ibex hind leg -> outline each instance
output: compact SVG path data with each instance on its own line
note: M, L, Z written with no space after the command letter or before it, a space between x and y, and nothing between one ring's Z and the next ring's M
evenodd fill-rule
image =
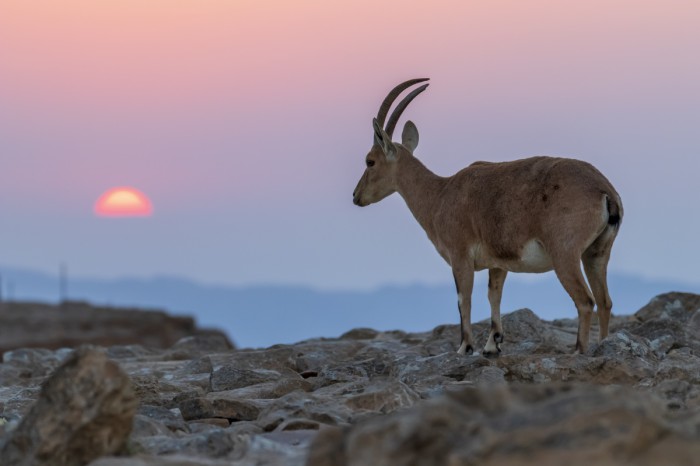
M491 330L486 344L483 350L483 355L487 357L498 356L501 352L500 344L504 341L504 333L501 322L500 313L500 306L504 283L507 275L507 271L500 269L489 269L488 297L491 309Z
M576 353L585 353L588 347L590 324L594 306L594 301L590 291L584 279L581 269L581 259L576 256L568 255L564 257L553 258L555 272L559 280L564 288L573 300L577 310L579 319L576 345L575 350Z
M602 340L607 337L608 333L612 306L612 302L609 292L607 282L607 268L610 257L612 247L616 234L616 229L609 227L586 249L582 257L583 266L595 300L599 323L600 332L599 339Z

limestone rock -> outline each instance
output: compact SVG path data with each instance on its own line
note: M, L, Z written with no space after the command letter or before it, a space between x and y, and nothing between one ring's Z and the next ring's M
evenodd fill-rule
M294 391L299 390L307 392L312 390L312 384L301 377L296 377L282 378L275 381L265 382L240 388L218 392L234 398L243 399L276 399ZM212 397L217 395L210 394L206 396Z
M167 429L173 432L188 432L189 430L181 413L178 409L168 409L163 407L157 406L141 405L138 410L138 414L160 423Z
M311 393L292 392L276 400L272 401L268 407L261 411L256 421L258 425L268 432L274 430L290 419L303 419L322 424L333 425L341 425L349 423L353 413L350 407L337 402L332 397L326 396L322 393L315 394Z
M86 464L102 455L115 453L122 449L131 429L137 403L130 381L117 364L107 358L103 352L92 348L81 348L73 353L44 384L38 399L31 409L0 450L0 456L6 466L62 465L69 466Z
M388 378L373 379L369 384L349 392L344 397L344 404L349 407L354 411L368 411L380 413L389 413L394 411L412 406L420 400L420 396L412 389L402 382L393 380Z
M623 330L615 333L609 336L596 347L593 352L593 356L598 357L602 357L608 364L608 366L615 365L622 367L622 370L630 376L630 381L638 380L648 377L653 376L656 370L659 360L657 353L653 350L651 342L645 338L627 332Z
M194 457L217 458L227 457L235 449L237 441L235 436L221 428L216 428L186 436L158 435L134 438L131 442L132 450L159 456L169 454L187 455Z
M503 386L498 389L471 388L429 401L410 410L370 419L344 431L324 430L316 439L311 448L308 466L394 465L401 466L432 464L467 465L563 464L629 464L652 465L662 455L666 455L663 464L674 464L700 451L700 434L673 424L671 415L657 400L625 387L610 386L566 385ZM645 453L653 449L655 460L650 460ZM686 450L679 454L675 449L680 447Z
M211 374L210 383L210 391L218 391L231 390L261 383L274 381L279 379L283 376L277 371L262 369L243 369L239 368L234 365L228 365L218 369Z
M91 463L90 466L231 466L230 460L222 459L217 460L204 457L199 458L190 456L180 455L169 455L153 456L142 455L126 458L104 458Z
M653 319L675 320L684 323L688 322L693 315L700 307L700 295L688 293L672 292L654 297L648 304L636 312L635 316L639 321L644 322Z
M370 340L375 338L381 333L371 328L357 328L344 333L340 337L340 339L365 340Z
M568 332L562 327L558 327L543 321L536 316L534 312L528 309L522 309L502 316L502 323L507 344L502 344L504 354L518 354L533 353L537 354L550 353L565 353L570 351L575 343L575 336ZM485 331L481 340L485 342L488 337L488 331Z
M180 403L179 408L185 420L197 420L211 418L218 418L227 419L232 422L253 420L257 419L263 406L263 402L257 402L250 400L239 399L234 396L230 396L225 392L220 392L207 395L206 397L186 399Z
M177 341L169 349L168 354L169 358L176 359L185 359L189 360L204 354L220 352L226 352L234 348L232 344L225 335L218 333L207 333L207 334L188 336L182 338Z

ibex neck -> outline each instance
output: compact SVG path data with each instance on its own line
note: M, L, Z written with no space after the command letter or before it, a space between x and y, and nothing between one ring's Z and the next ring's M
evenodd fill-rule
M446 179L437 175L432 172L416 158L410 155L403 154L399 162L398 171L397 190L404 199L409 209L432 240L433 234L433 217L442 190L445 184Z

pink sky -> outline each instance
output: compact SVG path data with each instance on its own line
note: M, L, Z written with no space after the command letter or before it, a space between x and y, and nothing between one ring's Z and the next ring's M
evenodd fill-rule
M422 131L418 155L439 174L449 174L477 159L505 160L542 153L586 158L606 173L621 193L628 213L611 267L651 275L696 279L698 216L696 175L700 158L697 130L700 119L700 3L696 1L435 1L431 2L155 0L50 1L2 0L0 16L0 211L12 225L4 231L8 263L49 269L67 257L80 273L104 275L171 273L224 282L299 281L324 287L367 286L385 282L446 281L449 277L420 230L396 199L362 212L351 205L350 196L371 138L370 120L385 92L397 82L412 77L431 76L433 85L407 111ZM92 218L92 206L101 192L118 185L133 185L150 195L158 214L133 233L139 244L105 247L118 233ZM359 279L345 275L370 261L382 263ZM183 253L182 241L208 245L212 248ZM175 230L188 236L161 241ZM134 248L150 248L148 254L127 254ZM71 218L65 227L52 228L60 218ZM657 241L672 229L674 239ZM81 234L105 240L81 241ZM402 237L390 245L378 239Z

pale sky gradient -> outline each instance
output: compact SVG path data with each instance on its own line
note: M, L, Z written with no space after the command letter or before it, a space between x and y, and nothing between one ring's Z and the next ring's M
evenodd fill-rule
M611 269L645 276L698 282L700 216L698 174L700 166L700 2L695 0L645 1L401 1L67 0L57 1L1 0L0 11L0 263L54 271L65 260L72 274L97 277L177 275L211 283L240 284L265 283L305 284L320 288L367 288L386 283L449 282L450 274L397 194L364 210L351 205L351 195L372 140L371 119L385 93L401 80L430 76L432 85L406 111L422 133L417 155L438 174L449 175L475 160L507 160L541 154L577 157L591 162L607 175L621 194L627 214L612 255ZM106 219L93 216L93 203L106 189L132 185L150 196L156 213L148 219Z

